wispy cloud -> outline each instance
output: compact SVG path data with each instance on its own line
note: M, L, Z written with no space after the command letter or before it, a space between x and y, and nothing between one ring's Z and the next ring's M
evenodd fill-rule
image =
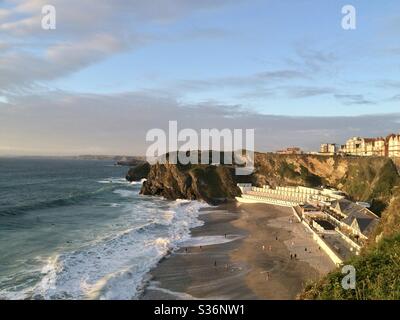
M334 93L337 91L335 88L325 87L302 86L301 86L297 87L290 87L286 88L286 91L289 97L294 98L302 98L318 96L325 95L329 95Z
M70 74L97 62L111 55L124 50L129 45L108 34L97 35L90 39L83 40L79 42L64 42L50 47L40 56L30 54L27 52L20 52L10 51L0 56L0 87L3 92L19 90L26 88L30 88L39 82L53 80Z
M48 0L4 0L5 8L0 10L0 36L2 40L0 44L0 90L4 92L17 92L29 90L42 82L62 78L108 58L120 52L132 50L145 45L152 41L161 39L157 36L143 30L149 22L162 24L170 23L195 11L216 9L222 6L235 3L231 0L221 0L217 1L205 0L201 1L193 0L163 0L147 1L133 0L129 1L121 0L110 1L106 0L54 0L50 3L57 9L57 29L53 31L41 30L42 7L47 4ZM201 33L216 34L217 30L197 30L197 37ZM19 46L15 44L18 38Z
M400 94L394 96L388 99L391 101L400 101Z
M377 103L373 101L365 98L364 95L358 94L334 94L335 98L341 101L345 104L348 105L370 105L375 104Z
M313 73L316 72L326 71L330 68L327 67L334 65L338 60L337 56L334 53L317 49L310 48L310 46L303 43L296 45L295 50L296 54L297 54L295 58L288 58L286 59L289 64L306 70Z
M183 80L177 84L178 88L181 87L185 90L191 89L192 90L205 90L224 87L239 87L243 89L256 86L270 85L274 85L288 81L297 79L304 79L308 78L308 75L298 70L283 69L281 70L276 70L264 71L248 75L216 78L212 79L194 80Z

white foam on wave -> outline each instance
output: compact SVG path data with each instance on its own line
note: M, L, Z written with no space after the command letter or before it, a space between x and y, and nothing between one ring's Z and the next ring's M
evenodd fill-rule
M152 280L147 288L151 290L158 291L174 297L179 300L228 300L229 298L230 297L222 296L213 296L205 298L198 298L184 292L179 292L160 287L160 283Z
M15 291L1 290L0 293L0 300L23 300L29 297L30 292L29 289L24 289L19 291Z
M112 191L116 194L119 194L121 197L126 198L130 198L136 196L134 195L138 195L138 191L132 190L120 189L119 189Z
M148 180L146 179L142 179L139 181L133 181L129 183L132 185L141 185L146 181Z
M122 206L121 205L117 203L112 203L111 202L110 207L114 208Z
M238 240L238 239L242 239L243 237L239 235L227 235L227 237L223 236L215 235L217 236L206 236L192 237L187 240L183 241L180 245L183 247L188 247L207 246L221 244L227 243Z
M98 183L105 184L129 184L129 182L124 178L115 178L111 177L103 180L97 181Z
M151 290L158 291L174 297L180 300L201 300L187 293L174 291L160 287L158 282L152 281L147 288Z
M34 295L46 299L128 299L137 298L142 288L146 274L158 263L161 258L190 238L190 229L204 223L198 219L199 209L208 205L198 202L171 202L168 210L159 210L158 215L150 223L122 232L114 237L106 239L79 250L59 254L50 259L42 271L43 277L39 284L34 288Z
M188 203L192 202L192 200L184 199L176 199L175 202L180 203Z

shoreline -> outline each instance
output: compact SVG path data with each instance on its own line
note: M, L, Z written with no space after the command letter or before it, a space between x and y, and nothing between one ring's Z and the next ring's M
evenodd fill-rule
M201 209L199 219L205 223L201 226L191 229L191 238L180 245L180 248L160 260L156 267L152 269L148 275L148 280L139 299L143 300L186 299L260 299L265 300L286 299L295 299L307 281L318 279L335 267L328 257L321 251L302 225L294 217L291 208L285 208L264 204L247 204L229 203L214 207Z

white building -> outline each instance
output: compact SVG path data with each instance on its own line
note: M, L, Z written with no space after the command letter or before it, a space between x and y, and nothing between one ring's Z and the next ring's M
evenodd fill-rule
M400 157L400 134L394 135L396 134L393 134L387 137L387 155L390 157Z
M236 197L237 202L256 203L266 203L280 205L289 207L310 202L322 204L328 204L333 201L343 199L344 195L338 191L330 189L319 189L300 186L294 187L277 187L274 189L269 186L263 186L262 188L254 187L249 184L238 184L238 186L242 192L242 197Z
M320 151L321 154L331 155L335 155L337 153L338 149L337 145L332 143L323 143L325 144L321 144Z

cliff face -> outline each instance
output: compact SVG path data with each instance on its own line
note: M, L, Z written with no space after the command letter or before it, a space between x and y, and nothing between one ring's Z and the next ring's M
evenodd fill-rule
M187 166L167 164L157 164L150 167L150 171L147 177L147 181L143 183L141 193L147 195L157 195L162 196L168 199L179 199L204 200L212 204L217 204L233 198L241 193L234 178L234 168L226 166L192 165Z
M257 153L255 161L256 165L256 172L252 175L251 182L260 185L267 183L273 186L278 185L305 185L310 187L323 185L333 187L346 192L351 199L357 201L365 201L372 202L372 210L378 213L382 212L389 203L394 193L400 184L400 181L395 164L389 158L371 158L349 157L302 155L285 155L265 154Z
M126 179L131 182L134 181L139 181L143 179L148 177L150 170L150 164L147 162L143 162L145 163L137 164L132 168L130 169L129 170L126 176Z
M372 202L372 210L378 213L382 212L390 202L400 183L396 167L391 160L386 158L332 157L308 155L283 155L255 153L255 172L249 176L235 176L233 166L223 165L217 167L209 165L155 165L150 167L146 182L142 189L142 194L153 195L161 195L170 199L184 198L191 199L202 199L212 203L217 202L221 199L232 199L240 193L236 186L237 182L249 182L259 186L267 184L272 186L281 185L304 185L312 187L324 185L337 188L347 193L350 198L356 201L367 201Z

